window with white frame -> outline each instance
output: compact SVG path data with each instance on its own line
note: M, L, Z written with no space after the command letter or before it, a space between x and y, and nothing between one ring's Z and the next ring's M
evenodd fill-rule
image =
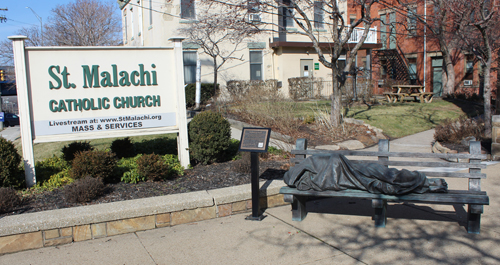
M410 8L409 8L408 12L407 23L407 28L409 36L416 36L417 32L417 7L415 6Z
M464 80L473 80L474 64L474 56L472 55L467 55L466 58L465 65L465 69Z
M288 27L292 27L294 26L293 11L291 0L282 0L283 10L283 15L285 18L285 26Z
M184 75L184 83L187 84L196 83L196 72L197 52L195 51L184 51L183 54Z
M262 65L263 61L262 56L262 51L258 50L260 51L250 51L250 80L263 80L262 69Z
M194 0L181 0L181 18L186 19L195 19L195 4Z
M324 17L323 2L319 1L315 1L314 4L314 27L320 29L324 28Z

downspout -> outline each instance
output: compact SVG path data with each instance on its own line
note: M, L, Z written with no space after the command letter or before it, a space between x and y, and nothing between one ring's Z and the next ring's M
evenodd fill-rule
M424 30L424 49L423 53L424 59L424 68L423 79L424 92L428 92L426 90L426 85L427 81L426 79L427 65L426 46L426 31L427 25L426 21L427 11L427 0L425 0L424 3L424 23L425 21Z

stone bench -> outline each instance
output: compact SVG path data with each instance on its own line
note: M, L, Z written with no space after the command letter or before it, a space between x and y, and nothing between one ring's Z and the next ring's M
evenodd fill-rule
M483 211L483 205L489 205L489 198L485 191L481 191L480 179L486 178L486 174L480 172L487 166L480 163L482 159L486 159L487 155L481 154L480 142L475 141L471 142L469 154L444 154L400 152L389 152L389 140L379 140L379 151L362 151L340 150L336 151L318 150L307 150L307 139L298 139L296 143L296 149L292 150L293 157L291 162L297 164L310 155L317 155L333 153L341 154L349 157L356 156L349 160L354 163L378 163L386 166L415 167L422 169L427 168L431 170L424 172L427 177L468 179L467 186L459 190L450 190L446 193L428 193L420 194L412 193L404 195L393 195L377 194L359 190L329 191L302 191L289 187L282 187L279 193L284 194L284 200L292 205L292 221L303 221L307 214L306 203L310 200L329 197L359 198L371 200L374 211L373 219L376 227L386 227L387 202L406 202L432 204L444 204L449 205L468 204L467 227L467 232L479 234L480 230L480 218ZM449 162L444 160L436 161L422 161L422 158L444 159L455 158L463 160L468 158L468 162L462 163ZM442 167L468 170L468 172L444 172L432 171L432 168ZM376 157L378 160L364 160L356 157ZM403 158L411 160L396 161L389 158Z

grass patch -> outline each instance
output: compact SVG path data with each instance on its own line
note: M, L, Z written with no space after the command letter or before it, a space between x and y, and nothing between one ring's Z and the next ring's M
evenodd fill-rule
M450 99L444 99L435 98L432 103L428 103L422 104L418 102L406 101L403 103L387 103L380 105L358 105L344 109L345 117L358 119L383 130L386 135L392 138L398 138L431 129L444 122L445 119L455 119L463 116L472 117L481 114L483 107L470 103L472 102ZM298 123L287 130L291 132L282 129L292 124L291 120L295 119L307 123L318 121L318 113L323 113L328 116L331 110L330 100L308 101L284 101L274 102L254 102L246 105L246 109L250 114L249 121L257 125L263 126L280 128L286 135L293 135L292 131L297 130ZM270 123L266 124L262 124L262 119L258 119L259 116L266 116ZM242 109L240 104L232 107L234 109ZM280 118L286 116L286 119ZM284 119L285 121L277 122Z
M446 100L436 99L431 103L427 104L423 104L416 102L408 102L369 106L363 105L350 108L346 111L346 117L362 120L371 125L383 130L386 135L392 138L398 138L431 129L445 121L445 119L455 119L465 115L469 117L476 116L482 112L482 106L477 106L470 103L457 100Z
M165 142L168 142L176 138L176 134L161 134L159 135L150 135L129 137L133 143L140 143L137 151L139 152L144 151L140 149L148 149L152 147L159 147L166 146ZM67 145L74 141L66 141L62 142L37 143L33 145L34 151L35 162L40 161L53 156L54 155L58 156L58 157L62 155L61 149L66 145ZM97 150L106 150L110 149L111 143L116 139L124 138L122 137L118 138L104 138L98 139L88 140L93 147ZM19 153L22 155L22 149L21 140L19 139L13 142L14 143ZM155 150L157 154L161 154L172 153L167 151L166 149L164 153L160 153L161 150Z

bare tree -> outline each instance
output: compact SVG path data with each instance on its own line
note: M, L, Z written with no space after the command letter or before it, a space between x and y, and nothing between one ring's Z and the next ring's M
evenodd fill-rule
M377 19L371 16L372 7L379 0L353 0L348 3L352 9L358 9L361 16L349 26L344 19L337 0L254 0L250 1L245 0L238 2L230 0L205 0L230 6L237 12L250 14L254 12L260 12L278 17L278 19L264 20L257 25L245 19L249 25L262 32L276 32L280 34L297 34L305 36L311 41L321 63L327 68L332 69L332 80L331 121L332 125L338 127L341 123L341 89L344 85L347 74L351 68L358 52L361 48L369 33L371 24ZM348 44L351 37L356 28L363 24L363 29L354 47L349 48ZM314 23L322 23L331 35L327 38L318 35L314 28ZM288 32L283 21L289 19L293 20L300 30ZM315 9L320 9L324 19L322 22L315 20ZM339 58L347 52L345 67L339 63ZM331 46L324 47L325 42Z
M118 45L121 41L121 21L119 16L115 11L117 7L115 3L111 1L87 0L77 0L65 5L59 5L55 8L51 10L51 15L45 28L44 37L50 45L61 46L99 46Z
M25 44L27 46L41 46L41 40L39 27L35 26L30 27L24 27L17 31L16 30L16 35L22 35L27 37ZM13 65L13 50L12 41L8 40L4 40L0 42L0 65Z
M451 11L455 14L454 25L458 34L461 38L462 48L467 51L473 54L482 65L483 87L485 131L486 136L491 137L492 128L491 127L491 74L493 58L493 54L499 51L500 45L500 17L498 10L493 1L487 0L449 0L448 4Z
M187 41L199 45L203 50L203 52L212 58L214 71L213 75L214 85L214 91L217 87L219 69L227 62L231 60L242 60L242 57L236 57L235 54L242 49L242 45L245 39L251 36L255 31L248 27L240 20L236 20L221 13L215 14L211 14L205 13L198 16L196 23L192 23L188 26L180 29L180 33L187 37Z

